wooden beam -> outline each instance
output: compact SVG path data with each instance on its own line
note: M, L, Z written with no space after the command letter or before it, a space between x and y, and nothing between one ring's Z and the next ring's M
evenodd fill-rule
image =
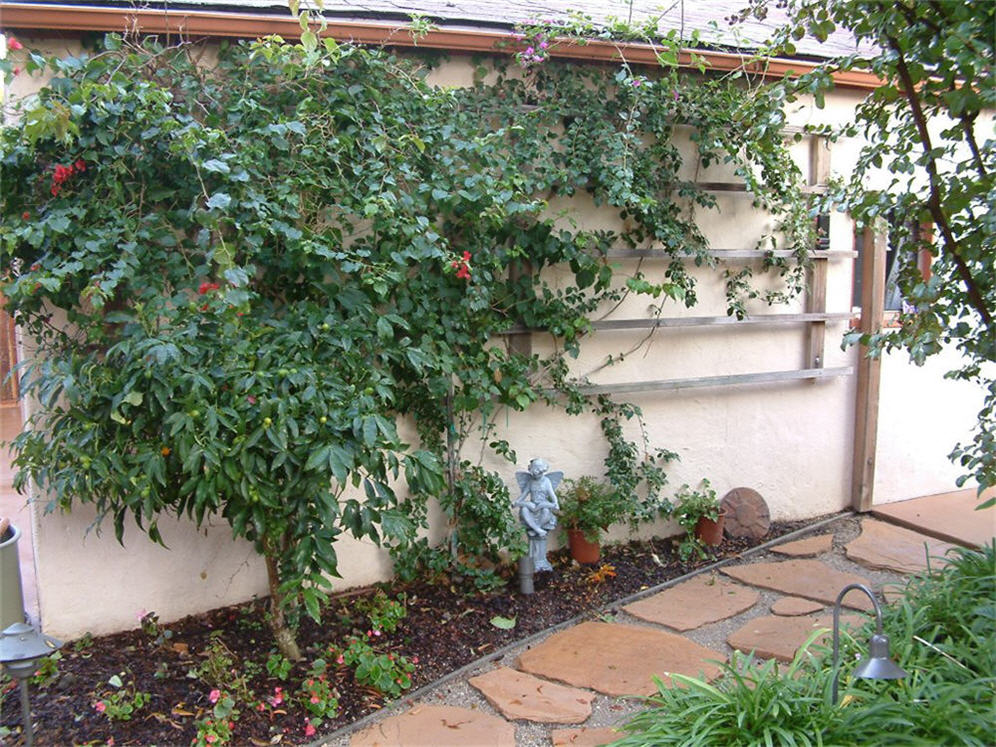
M807 315L826 317L826 300L828 263L826 259L822 258L814 260L809 271L809 286L806 298L806 309ZM819 318L813 320L807 331L807 352L803 367L812 368L821 368L824 364L826 325L827 318ZM850 314L844 315L849 318Z
M873 505L881 376L881 359L869 357L867 347L862 344L859 348L859 355L855 412L855 424L852 485L852 506L855 511L868 512ZM874 333L881 328L884 316L885 264L887 242L885 233L875 233L871 228L864 228L862 244L862 285L860 331L864 334Z
M47 3L1 2L2 26L5 30L49 32L109 31L180 35L187 38L213 37L254 38L275 34L291 39L300 38L301 30L298 20L289 14L275 15L240 10L227 12L189 7L157 8L119 7ZM322 35L357 43L440 49L473 53L514 54L518 48L510 43L511 31L434 27L416 41L410 36L408 23L365 19L355 21L330 18ZM819 62L776 58L751 63L743 54L706 50L681 50L678 62L679 67L697 69L697 59L704 59L709 71L720 73L744 69L767 78L797 77L818 67ZM582 43L556 41L547 52L553 57L600 62L617 62L624 59L631 64L659 65L657 47L637 42L590 40ZM862 71L840 71L832 74L836 86L870 90L884 83L874 74Z
M849 312L830 313L815 313L778 314L749 316L743 319L727 316L714 316L624 319L603 320L592 322L591 327L593 331L618 331L663 328L721 327L753 325L764 326L805 323L812 324L820 323L824 324L828 321L848 321L853 315ZM520 335L531 334L534 330L521 326L515 326L501 333L507 335Z
M795 256L795 252L791 250L722 249L708 249L703 254L718 259L763 259L767 257L788 258ZM643 249L621 248L608 250L605 256L609 259L669 259L673 258L686 259L695 259L695 253L678 254L662 249ZM808 256L812 259L823 258L854 258L858 255L852 250L817 250L810 252Z
M830 141L825 137L813 136L810 141L810 148L809 161L810 167L808 181L809 186L825 188L828 183L830 175Z
M851 375L854 371L853 367L828 368L750 373L624 383L581 386L580 390L586 394L600 394L673 391L682 389L785 382L812 379L826 379Z

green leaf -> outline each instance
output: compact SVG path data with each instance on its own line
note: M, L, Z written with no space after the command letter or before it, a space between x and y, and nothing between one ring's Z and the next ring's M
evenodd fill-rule
M496 615L490 619L490 623L496 628L504 630L511 630L517 625L517 618L508 618Z
M224 209L230 205L231 201L231 197L227 193L221 192L215 192L208 200L206 204L209 210Z
M231 169L227 163L218 159L211 159L202 163L202 166L206 171L226 174L230 173Z

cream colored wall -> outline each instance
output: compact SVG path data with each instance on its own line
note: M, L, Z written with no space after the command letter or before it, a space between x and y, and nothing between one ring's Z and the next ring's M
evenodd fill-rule
M972 430L983 403L983 393L980 387L967 382L945 379L943 374L960 366L961 358L955 348L950 348L928 359L922 367L912 364L905 352L896 352L883 356L881 396L874 488L874 504L882 504L922 496L958 490L955 480L966 471L946 458L956 444L972 441ZM976 485L973 481L964 487Z
M671 469L671 488L708 477L720 495L737 486L753 487L766 498L776 519L798 519L840 510L849 505L853 427L854 378L844 377L815 382L794 382L623 395L643 408L649 443L678 451L682 460ZM94 516L86 510L44 516L35 503L35 537L42 622L48 633L64 638L136 627L142 611L155 611L163 621L266 594L265 574L249 543L233 540L223 521L200 533L186 520L160 522L168 550L152 544L133 524L126 525L125 547L118 546L110 526L101 536L86 531ZM645 333L593 334L572 370L602 384L803 368L806 334L802 325L771 328L661 330L621 365L593 372L606 358L637 343ZM514 471L539 455L570 476L600 472L606 449L595 417L574 417L538 407L527 413L501 413L496 420L520 458L518 468L485 456L486 465L501 470L515 494ZM748 249L769 226L744 195L721 195L719 214L701 212L704 230L718 249ZM336 544L342 578L335 581L335 588L363 585L389 577L390 561L372 543L344 540ZM669 302L663 316L725 315L722 287L711 272L700 271L700 305L690 310ZM850 310L851 260L844 258L830 261L827 310L834 312ZM920 432L925 442L897 455L894 475L883 490L888 496L918 490L915 484L904 487L901 460L930 451L942 462L950 444L926 443L937 431ZM830 322L826 336L826 367L854 365L855 353L838 348L844 325ZM430 80L439 85L465 85L471 81L469 61L458 59L431 74ZM593 227L613 223L614 213L579 202L571 203L579 223ZM855 97L844 93L845 105L822 113L802 104L792 115L797 121L819 121L820 116L845 117ZM851 250L851 222L844 216L832 217L832 249ZM646 316L648 300L630 299L614 313L614 319ZM554 341L537 336L533 342L538 353L550 349ZM19 79L10 93L24 96L32 86ZM666 264L654 260L644 265L649 272L662 273ZM467 447L467 457L478 458L479 444ZM637 423L628 423L631 437L640 439ZM653 530L673 534L674 526L661 524ZM626 528L615 528L610 537L624 539ZM799 301L777 311L799 311ZM896 386L897 404L905 401ZM899 426L895 443L903 443ZM805 147L794 150L803 159Z

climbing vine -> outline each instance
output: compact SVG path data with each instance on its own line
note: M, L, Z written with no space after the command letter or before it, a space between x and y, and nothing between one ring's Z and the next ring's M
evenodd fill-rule
M400 573L449 569L486 588L500 552L521 542L501 476L483 469L464 446L475 438L512 462L516 456L494 427L500 409L525 410L536 403L597 414L609 443L607 472L619 488L639 493L646 514L667 506L658 498L670 452L626 440L620 422L640 416L636 407L587 398L568 372L596 312L636 292L663 302L695 304L695 284L686 262L714 263L697 222L716 200L682 174L675 129L690 128L701 163L730 162L761 205L782 219L781 241L803 258L811 238L794 168L771 111L758 129L758 98L737 79L679 78L674 70L586 67L541 60L525 69L502 58L478 58L474 85L463 89L431 87L423 75L440 60L342 44L312 34L295 46L278 39L223 45L210 65L201 46L109 37L96 49L60 60L26 52L2 62L6 75L53 72L53 79L2 134L2 292L36 350L22 374L22 391L43 406L15 443L18 489L33 480L50 499L49 511L90 503L121 539L129 518L157 542L161 515L187 515L199 524L218 514L266 558L273 603L272 625L285 656L298 658L293 629L299 607L318 618L329 576L336 574L335 542L344 532L392 547ZM549 199L583 194L619 213L620 229L582 230L550 213ZM624 275L608 261L610 248L652 246L670 253L663 270ZM500 341L520 327L554 336L558 349L550 356L522 353ZM451 524L445 546L433 548L424 537L428 498L437 498ZM570 269L570 282L549 280L553 266ZM409 444L398 430L402 421L416 426Z

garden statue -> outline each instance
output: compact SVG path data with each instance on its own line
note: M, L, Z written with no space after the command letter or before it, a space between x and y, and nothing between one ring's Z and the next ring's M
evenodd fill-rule
M529 540L529 556L533 561L534 571L549 571L553 570L546 556L547 536L557 525L556 515L560 507L554 490L563 478L563 471L549 472L549 465L545 460L537 458L531 460L527 471L516 472L516 478L522 492L513 505L519 508L520 519L524 526Z

